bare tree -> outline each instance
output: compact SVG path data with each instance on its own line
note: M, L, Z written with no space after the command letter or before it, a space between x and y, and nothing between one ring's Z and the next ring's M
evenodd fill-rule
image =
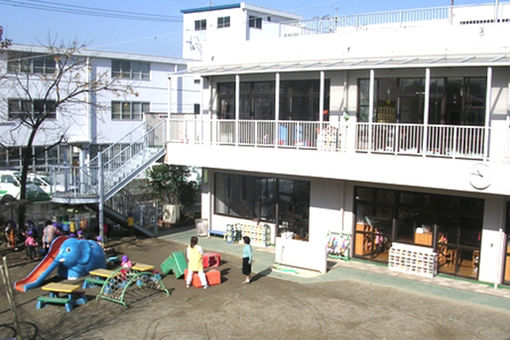
M33 152L34 141L46 146L38 149L38 153L43 153L56 146L67 141L69 129L75 124L79 114L86 115L87 110L92 106L96 110L106 109L97 101L98 95L106 92L115 94L119 96L130 94L135 94L131 86L110 76L108 71L101 73L91 71L92 57L84 55L84 46L74 42L66 45L47 44L43 53L19 53L9 52L9 57L3 80L0 74L0 87L8 105L8 119L11 124L8 135L0 136L3 140L2 147L6 144L21 145L22 149L21 159L22 163L20 182L20 199L26 199L27 174L33 159L39 155ZM76 109L81 105L86 106L85 110Z
M3 28L4 27L0 26L0 47L1 49L5 49L9 47L12 43L11 39L5 38L3 38Z

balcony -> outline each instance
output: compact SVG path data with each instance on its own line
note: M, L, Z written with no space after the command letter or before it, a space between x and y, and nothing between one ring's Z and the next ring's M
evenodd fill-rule
M417 124L328 122L302 121L234 120L208 120L170 119L169 143L243 147L287 149L344 152L371 153L458 159L481 160L488 158L487 137L490 130L480 126L429 125Z

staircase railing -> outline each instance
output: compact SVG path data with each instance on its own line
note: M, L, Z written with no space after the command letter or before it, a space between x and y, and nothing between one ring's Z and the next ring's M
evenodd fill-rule
M166 120L162 120L154 126L150 128L146 121L133 129L115 143L100 153L95 157L86 165L81 167L73 166L64 166L60 165L51 167L52 186L51 191L55 196L76 197L99 197L98 187L100 172L103 174L104 181L105 185L104 190L105 195L112 188L128 177L139 170L145 163L149 161L165 147ZM101 163L102 171L98 171Z
M113 175L118 174L119 169L126 166L130 160L142 153L150 148L159 147L164 147L164 138L159 138L160 136L164 136L166 126L165 121L161 121L143 135L137 138L130 133L128 138L132 138L130 144L120 149L117 153L112 155L103 151L101 154L103 157L103 167L105 175L106 190L113 182L109 181ZM150 152L142 156L150 157ZM128 175L127 173L123 173L124 175Z

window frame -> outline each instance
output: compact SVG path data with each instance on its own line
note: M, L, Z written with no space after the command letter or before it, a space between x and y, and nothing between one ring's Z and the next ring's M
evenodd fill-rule
M134 101L112 101L110 110L111 114L111 121L139 121L143 120L143 112L150 112L150 102ZM137 106L140 109L137 112ZM118 107L118 111L114 108ZM126 107L130 107L127 110Z
M262 29L262 17L259 17L251 15L249 17L249 27L252 28L258 29Z
M225 16L223 17L218 17L217 20L217 28L226 28L230 27L230 16Z
M15 51L8 51L7 68L7 73L17 73L40 74L54 74L57 67L57 64L55 60L53 55L49 55L38 53L25 52Z
M22 119L23 116L27 116L31 115L35 118L41 118L53 120L57 120L56 110L55 103L56 105L56 100L42 100L38 99L28 100L24 100L20 98L8 98L8 120L13 120ZM42 113L44 117L38 117L41 115L35 111L35 105L43 105ZM17 104L18 111L12 111L12 107Z
M207 19L199 19L194 21L195 26L194 30L197 31L205 31L207 28Z
M111 78L124 79L136 80L145 81L150 81L151 75L150 77L151 63L149 62L135 60L115 59L111 59Z

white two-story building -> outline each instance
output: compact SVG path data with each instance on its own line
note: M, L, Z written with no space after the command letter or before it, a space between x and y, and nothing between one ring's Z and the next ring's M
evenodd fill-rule
M169 118L167 153L169 162L205 168L202 201L202 217L208 219L211 229L225 231L229 223L269 224L274 231L273 243L285 243L285 252L295 252L286 262L312 268L309 259L322 257L329 234L350 235L350 252L353 257L386 263L398 260L392 251L409 249L413 254L431 254L438 272L489 282L510 283L510 202L510 74L510 4L504 1L490 4L409 10L303 20L291 14L247 5L243 3L184 10L183 49L185 57L201 58L200 62L189 63L185 74L202 77L201 114L192 119ZM399 263L410 271L425 261L421 257L417 263Z
M66 95L66 88L70 89L77 88L77 82L109 81L116 80L116 87L130 90L123 92L104 91L100 93L82 93L56 111L53 106L56 93L54 90L45 102L39 101L51 113L41 127L35 138L33 152L36 156L33 161L32 170L47 171L49 165L60 164L76 165L94 156L97 152L114 143L143 122L146 113L158 113L165 114L169 111L187 114L196 114L200 112L200 77L182 77L172 85L172 92L168 92L168 74L186 69L185 59L80 49L74 53L74 57L82 62L83 67L73 74L75 78L61 80L60 96ZM0 148L0 168L17 169L21 168L21 147L26 144L29 130L20 126L20 114L26 111L29 95L34 103L38 103L39 96L44 96L47 87L43 85L47 78L52 78L56 73L55 53L42 46L31 46L14 44L0 53L0 141L5 148ZM46 148L59 140L63 136L63 143L48 150Z

